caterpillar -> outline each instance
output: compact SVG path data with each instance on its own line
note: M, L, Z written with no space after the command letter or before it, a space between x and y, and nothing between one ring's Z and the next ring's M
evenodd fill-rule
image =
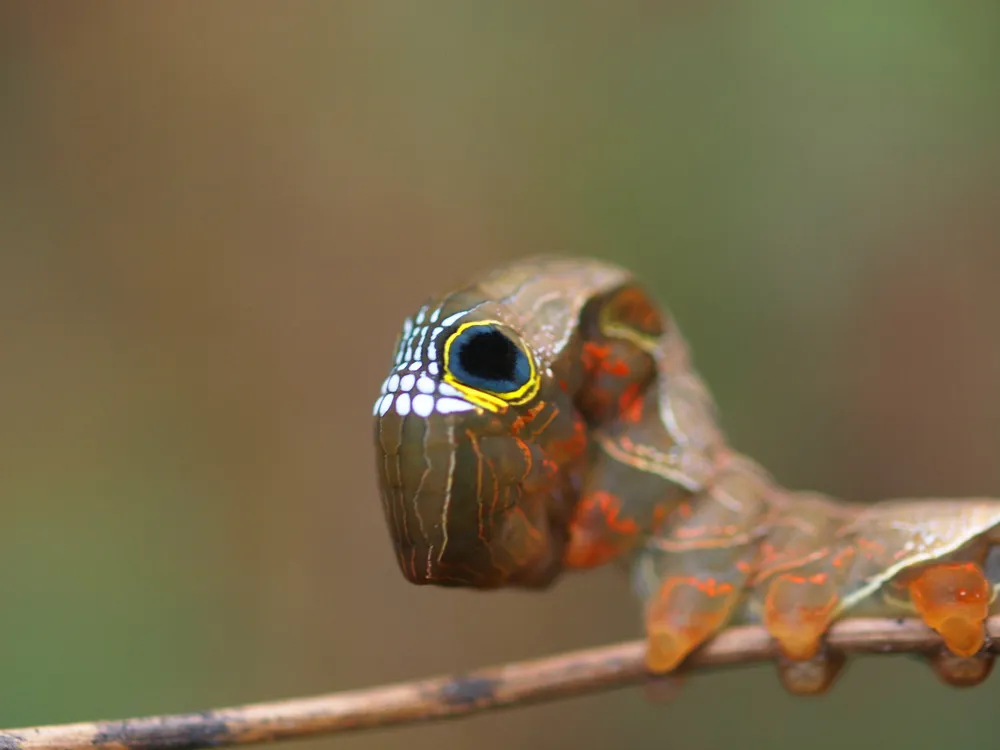
M402 575L413 584L481 589L549 587L563 572L614 563L627 570L642 613L648 671L659 676L674 672L688 655L729 624L763 624L779 648L782 685L795 695L826 691L842 663L824 644L824 633L843 617L920 617L946 644L937 672L952 684L967 684L985 676L985 619L996 611L1000 574L1000 500L992 498L913 498L862 504L783 487L760 465L728 444L710 391L694 367L686 341L670 313L654 301L626 269L597 259L538 257L514 262L427 302L403 322L390 369L374 405L374 444L378 484L388 530Z

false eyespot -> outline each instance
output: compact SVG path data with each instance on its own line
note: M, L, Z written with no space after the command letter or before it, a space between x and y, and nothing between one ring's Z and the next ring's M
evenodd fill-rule
M443 347L444 380L452 385L473 402L493 411L502 411L509 405L525 403L538 392L539 382L535 363L529 351L497 321L473 321L462 324L446 340Z

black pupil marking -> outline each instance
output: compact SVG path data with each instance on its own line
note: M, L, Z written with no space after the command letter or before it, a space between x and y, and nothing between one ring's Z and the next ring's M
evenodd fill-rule
M495 328L488 326L467 328L452 343L450 368L457 379L467 385L496 393L505 393L517 390L526 384L530 376L530 366L526 356L511 339Z

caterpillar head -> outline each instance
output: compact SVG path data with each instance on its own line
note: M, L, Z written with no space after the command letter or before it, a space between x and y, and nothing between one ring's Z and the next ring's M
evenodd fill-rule
M508 311L498 304L459 298L444 304L427 304L403 324L391 370L374 405L376 466L385 515L401 571L414 584L492 588L508 585L538 586L550 582L559 568L565 532L553 520L553 500L557 505L565 478L566 456L556 448L554 438L573 417L567 394L553 388L539 366L539 354L519 335Z

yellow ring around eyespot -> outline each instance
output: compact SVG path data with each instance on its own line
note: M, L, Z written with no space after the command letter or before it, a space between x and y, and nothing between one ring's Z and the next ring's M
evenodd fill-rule
M520 349L529 362L529 376L527 382L516 390L502 393L476 389L461 382L455 378L450 369L450 351L454 340L468 328L484 326L504 326L499 321L489 320L463 322L446 340L443 349L444 372L443 380L458 390L473 404L496 413L501 413L512 405L520 405L532 399L537 393L541 386L533 356L525 349Z

